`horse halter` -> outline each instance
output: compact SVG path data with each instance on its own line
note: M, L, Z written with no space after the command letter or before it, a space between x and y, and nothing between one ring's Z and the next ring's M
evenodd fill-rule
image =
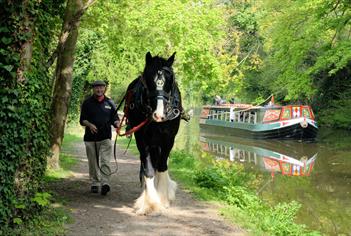
M174 99L174 91L176 87L174 76L172 69L165 66L158 70L153 80L155 84L155 90L150 91L143 77L141 77L141 81L146 90L146 94L148 110L151 112L150 117L151 115L155 121L155 116L157 113L158 106L154 112L150 105L150 99L156 99L158 104L162 102L162 106L164 111L163 112L165 115L162 114L162 122L174 119L180 115L180 111L178 107L174 107L172 103L173 103ZM169 73L172 77L172 82L169 93L163 90L166 85L166 80L165 73ZM163 105L165 103L165 108Z

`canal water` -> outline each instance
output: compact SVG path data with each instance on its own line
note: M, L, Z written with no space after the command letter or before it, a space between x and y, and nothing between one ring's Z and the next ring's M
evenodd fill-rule
M245 171L258 172L264 176L264 180L256 191L261 198L272 205L282 202L298 201L302 206L297 217L297 222L328 235L351 235L351 132L321 129L316 142L307 142L272 140L255 140L239 138L228 136L224 133L218 133L208 136L203 135L198 123L198 117L193 117L189 123L183 122L176 140L175 149L183 149L197 157L203 152L211 154L213 158L226 160L245 166Z

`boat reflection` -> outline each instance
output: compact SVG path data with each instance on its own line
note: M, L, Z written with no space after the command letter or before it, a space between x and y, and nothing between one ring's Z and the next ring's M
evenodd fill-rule
M210 137L200 136L200 142L203 150L212 154L218 159L229 159L230 161L243 163L247 167L253 167L263 171L271 172L272 177L277 173L290 176L309 176L313 169L318 154L316 145L312 143L299 143L291 141L268 141L244 139L245 138L212 136Z

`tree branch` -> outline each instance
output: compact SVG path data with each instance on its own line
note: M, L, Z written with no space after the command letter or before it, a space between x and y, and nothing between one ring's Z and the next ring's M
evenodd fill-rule
M69 23L64 26L59 38L59 41L57 46L49 58L46 65L46 68L50 68L56 59L59 51L63 50L63 47L64 43L67 39L74 25L78 22L89 7L94 4L97 0L88 0L88 1L84 7L78 11Z
M252 47L248 54L238 63L237 67L239 67L242 63L246 61L246 60L250 55L253 51L254 49L254 47ZM258 51L260 44L259 46L259 42L257 45L256 52Z

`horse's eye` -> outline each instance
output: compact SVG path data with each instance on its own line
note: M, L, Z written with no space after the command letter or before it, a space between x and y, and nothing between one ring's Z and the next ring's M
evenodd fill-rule
M165 76L170 77L168 76L172 76L171 75L170 71L165 70L164 72Z

